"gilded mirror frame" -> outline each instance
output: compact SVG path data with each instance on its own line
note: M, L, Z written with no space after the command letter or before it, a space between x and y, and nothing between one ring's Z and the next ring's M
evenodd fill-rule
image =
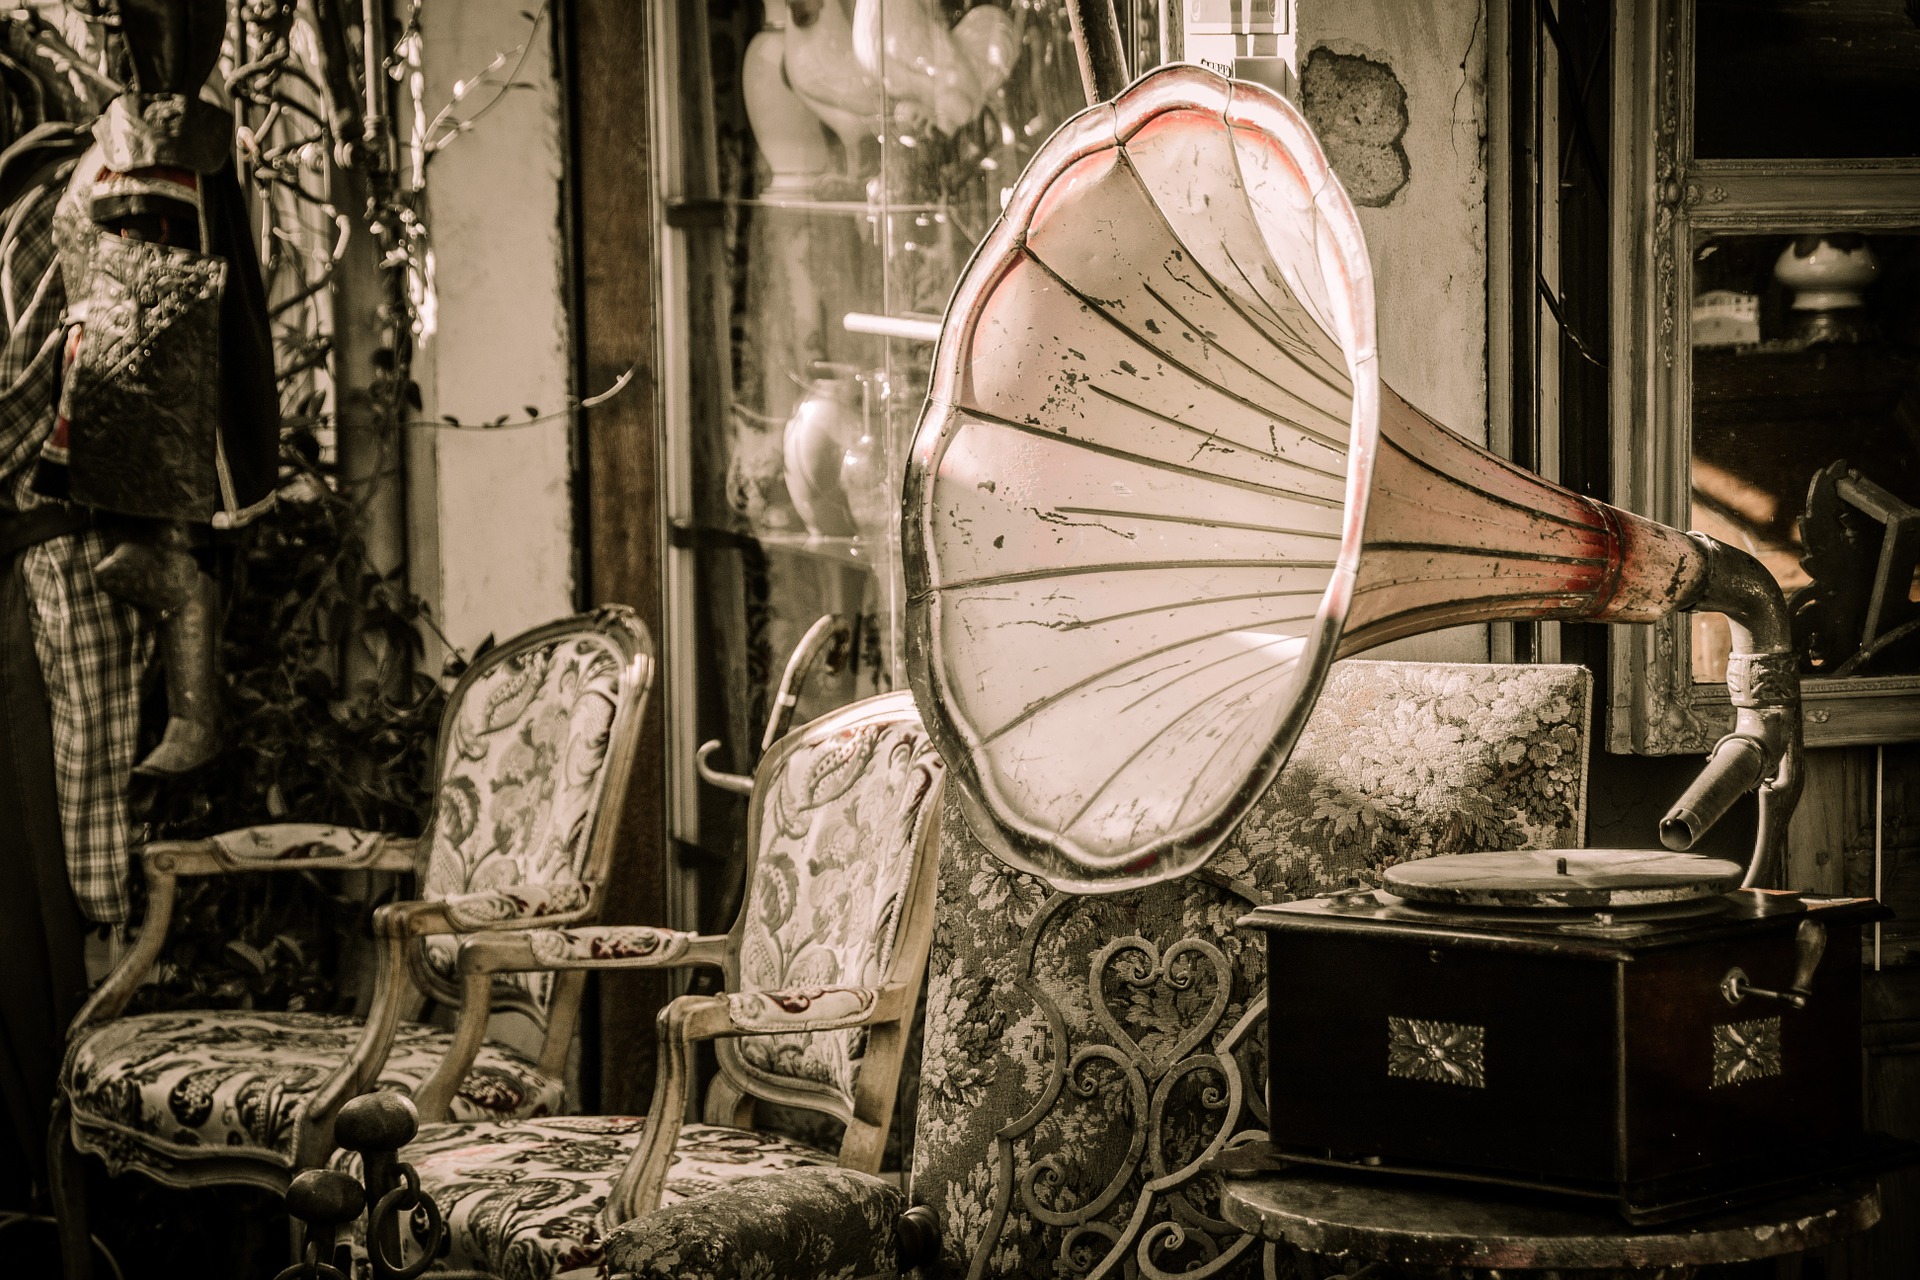
M1609 409L1614 501L1663 524L1691 527L1692 373L1690 325L1694 247L1704 233L1808 233L1842 226L1864 230L1920 229L1920 160L1702 160L1692 154L1693 5L1690 0L1636 0L1615 9L1611 265L1614 295ZM1687 614L1648 626L1612 628L1608 748L1619 753L1673 754L1706 751L1734 722L1725 686L1693 683ZM1920 675L1804 679L1805 737L1809 748L1920 740Z

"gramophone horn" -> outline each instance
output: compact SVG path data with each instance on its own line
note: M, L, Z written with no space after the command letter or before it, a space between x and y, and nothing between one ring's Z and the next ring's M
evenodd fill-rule
M1476 619L1560 617L1643 623L1695 604L1727 610L1736 620L1736 668L1761 690L1667 836L1683 848L1737 796L1769 776L1783 790L1797 774L1778 765L1797 735L1797 687L1777 587L1750 558L1550 485L1429 420L1378 379L1371 272L1356 214L1302 116L1277 94L1190 66L1164 68L1068 122L1037 154L961 281L948 310L908 472L903 516L910 679L976 831L1011 861L1072 889L1116 889L1182 874L1205 860L1284 764L1330 662L1388 640ZM1777 804L1766 840L1785 830Z

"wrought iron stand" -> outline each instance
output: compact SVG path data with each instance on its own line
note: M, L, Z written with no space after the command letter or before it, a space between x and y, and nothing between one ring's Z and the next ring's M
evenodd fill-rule
M436 1203L421 1188L416 1171L397 1154L416 1134L419 1122L413 1104L401 1093L387 1091L365 1095L344 1105L337 1118L335 1132L340 1147L360 1154L363 1182L334 1169L309 1170L295 1177L285 1198L289 1213L305 1226L295 1250L299 1260L280 1272L274 1280L347 1280L353 1274L350 1224L365 1212L365 1241L373 1280L412 1280L426 1270L445 1242L445 1227ZM421 1245L413 1263L402 1265L401 1228L416 1215L424 1219L424 1231L410 1232Z

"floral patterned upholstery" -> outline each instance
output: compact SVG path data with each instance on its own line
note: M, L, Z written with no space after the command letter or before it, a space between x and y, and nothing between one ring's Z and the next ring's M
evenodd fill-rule
M361 1036L362 1024L351 1018L305 1013L210 1011L142 1015L115 1019L77 1042L69 1050L61 1083L72 1103L77 1144L102 1156L115 1173L128 1166L162 1166L212 1150L253 1156L291 1169L301 1162L292 1146L311 1096L346 1059ZM505 1045L486 1045L451 1106L455 1115L474 1120L544 1116L563 1110L564 1086ZM412 1023L401 1026L379 1080L381 1087L412 1090L427 1078L448 1048L451 1033Z
M664 964L674 964L690 951L691 945L699 936L695 933L652 926L612 926L603 925L580 929L542 929L529 931L526 937L533 953L543 964L556 965L577 961L611 961L650 958Z
M532 902L541 889L549 892L542 915L586 908L584 893L576 900L556 887L581 880L594 816L607 780L605 763L624 659L605 635L574 633L507 658L468 685L444 732L422 897L459 900L467 895L513 892ZM445 1002L459 1000L454 973L457 938L439 935L422 939L423 980ZM543 972L498 975L495 1002L542 1017L546 1008L552 978ZM465 906L478 919L508 918L499 900L474 899Z
M683 1202L614 1229L606 1240L604 1265L608 1273L643 1280L742 1280L757 1276L784 1280L891 1275L896 1251L896 1220L905 1202L898 1188L878 1177L835 1167L798 1170L775 1177L753 1177L730 1183L725 1190Z
M449 1249L432 1270L479 1270L506 1280L540 1280L583 1268L596 1275L604 1243L602 1212L615 1182L639 1142L646 1121L629 1117L573 1117L500 1123L425 1125L402 1153L434 1197L448 1226ZM662 1207L702 1196L754 1175L833 1163L834 1156L786 1139L749 1130L700 1124L681 1126ZM358 1173L357 1154L343 1151L334 1157L334 1166Z
M236 865L322 858L368 859L390 838L387 834L331 824L295 823L271 823L235 829L212 836L209 841L221 854Z
M728 972L732 992L877 986L885 974L916 845L935 813L930 798L944 769L917 717L868 720L803 744L771 770L764 763L757 783L760 820L752 895L739 930L737 971ZM824 1094L851 1108L857 1063L865 1050L864 1030L752 1036L717 1043L720 1066L755 1093L789 1090Z
M1336 663L1288 767L1206 868L1180 881L1107 896L1071 896L997 861L952 811L945 820L914 1156L913 1197L934 1207L942 1226L938 1278L1177 1273L1204 1263L1210 1274L1244 1277L1274 1272L1276 1255L1218 1218L1216 1179L1199 1169L1221 1147L1265 1129L1265 950L1233 923L1249 906L1376 880L1386 866L1405 859L1478 849L1574 847L1584 834L1589 675L1581 667Z

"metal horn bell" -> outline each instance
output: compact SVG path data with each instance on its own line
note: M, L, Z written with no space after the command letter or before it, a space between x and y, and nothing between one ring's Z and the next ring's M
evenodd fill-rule
M1734 618L1736 729L1662 829L1669 844L1685 848L1741 794L1764 782L1761 852L1782 837L1798 781L1798 688L1779 589L1751 557L1555 487L1430 420L1379 380L1371 270L1356 214L1304 118L1277 94L1188 65L1161 69L1065 124L1036 154L951 300L908 470L903 516L910 679L975 831L1013 863L1077 891L1115 890L1180 875L1202 864L1271 782L1293 747L1330 662L1388 640L1474 620L1549 618L1649 623L1679 608L1718 608Z

